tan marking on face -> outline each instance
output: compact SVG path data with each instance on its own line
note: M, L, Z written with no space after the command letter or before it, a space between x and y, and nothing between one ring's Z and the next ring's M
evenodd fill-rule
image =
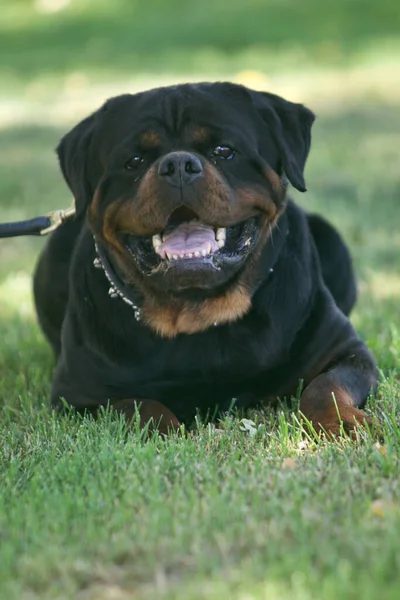
M250 188L241 188L236 190L236 195L238 198L243 211L247 211L249 214L248 219L251 215L250 210L254 211L257 209L266 214L268 220L275 220L276 216L277 216L279 207L274 202L267 190L249 187Z
M88 208L87 215L90 226L94 234L101 237L102 233L102 218L100 212L100 200L101 198L100 193L100 189L96 188L93 196L92 201Z
M131 198L114 200L105 210L101 224L98 215L98 204L101 190L95 190L96 203L89 215L89 220L93 230L99 238L107 241L120 251L122 247L117 237L117 233L128 232L136 236L149 236L164 229L168 215L168 207L162 205L155 173L157 169L151 168L143 178L136 194Z
M277 193L281 193L283 188L280 176L267 164L265 164L262 169L265 176L270 183L272 187L273 190Z
M161 144L161 139L159 135L156 131L152 130L149 130L149 131L142 133L139 138L141 144L145 147L151 149L158 148Z
M207 128L203 126L193 128L190 132L189 135L190 140L195 143L200 143L205 142L209 139L210 135L208 128Z
M91 202L88 210L89 214L92 219L96 219L98 214L100 198L100 192L99 188L96 188Z
M110 205L106 210L104 214L102 233L103 238L120 252L124 251L123 245L122 245L117 236L117 232L128 231L130 230L118 224L128 220L125 214L129 208L126 202L117 202Z

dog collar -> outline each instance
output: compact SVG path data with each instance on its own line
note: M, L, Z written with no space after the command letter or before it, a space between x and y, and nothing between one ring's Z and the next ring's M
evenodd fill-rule
M111 298L121 298L125 303L131 307L134 312L135 319L139 322L141 319L141 310L135 301L132 300L129 296L128 286L122 282L111 265L110 262L100 244L99 244L94 237L94 241L96 256L93 262L94 267L98 269L102 269L110 285L108 293Z

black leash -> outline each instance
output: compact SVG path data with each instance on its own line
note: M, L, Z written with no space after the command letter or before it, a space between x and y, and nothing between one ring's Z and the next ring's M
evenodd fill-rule
M8 223L0 223L0 238L8 238L29 235L44 236L58 228L62 223L74 216L76 212L74 203L69 209L61 209L50 212L46 215L27 220Z

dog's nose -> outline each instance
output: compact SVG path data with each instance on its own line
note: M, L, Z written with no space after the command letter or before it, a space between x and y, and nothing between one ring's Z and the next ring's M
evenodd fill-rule
M163 157L159 165L158 172L160 176L164 177L167 182L174 186L179 187L183 185L187 185L191 183L202 173L203 169L200 159L196 155L186 152L173 152Z

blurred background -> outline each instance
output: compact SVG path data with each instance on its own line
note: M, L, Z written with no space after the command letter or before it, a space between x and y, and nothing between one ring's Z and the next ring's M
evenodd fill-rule
M400 279L400 0L191 0L1 0L0 13L0 220L5 221L32 217L52 209L69 206L70 194L62 179L53 149L61 135L82 117L99 106L107 97L124 92L133 92L155 86L185 81L226 79L280 94L290 100L304 102L317 113L313 144L306 173L309 193L295 196L304 206L323 213L339 226L352 249L364 298L364 308L355 318L366 335L387 321L388 312L399 315ZM0 311L5 315L19 311L31 316L30 275L43 240L24 238L0 242Z

